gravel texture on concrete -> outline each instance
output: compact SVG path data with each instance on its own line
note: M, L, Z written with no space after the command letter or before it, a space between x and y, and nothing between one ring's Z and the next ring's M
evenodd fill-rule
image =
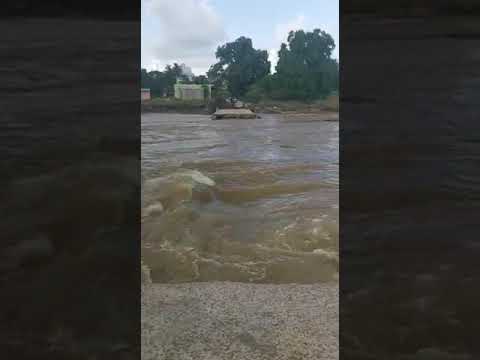
M193 359L218 360L269 359L282 360L307 359L323 360L338 359L338 283L322 283L307 285L284 284L280 285L219 282L210 283L166 284L145 284L142 289L142 360L168 360Z

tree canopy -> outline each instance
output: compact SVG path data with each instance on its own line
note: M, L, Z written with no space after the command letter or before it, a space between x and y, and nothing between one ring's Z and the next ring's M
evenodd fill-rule
M270 74L270 64L267 50L254 49L251 38L242 37L217 48L216 53L217 63L211 66L206 76L202 75L190 78L182 73L182 67L177 64L167 65L164 71L151 71L141 70L141 87L150 88L152 96L174 96L174 85L178 79L185 83L205 84L214 84L214 99L219 103L226 99L245 99L256 102L263 98L279 100L313 100L324 97L338 90L339 80L339 69L338 62L331 57L336 45L331 35L319 29L308 32L299 30L290 32L287 39L287 43L282 43L278 53L278 62L276 66L276 73Z
M217 63L212 66L208 72L209 79L218 87L226 85L231 96L238 98L243 96L247 91L250 86L270 73L270 68L271 64L268 60L268 52L264 50L258 50L254 48L251 39L245 37L241 37L236 40L219 47L216 52Z
M264 93L273 98L288 100L288 99L309 100L325 96L331 92L338 89L338 62L332 58L332 53L335 48L335 44L331 35L319 29L315 29L311 32L306 32L302 30L290 32L287 40L288 44L283 43L278 53L278 61L275 74L263 80L250 90L249 95L257 97Z
M315 29L311 33L300 30L290 32L287 39L288 44L283 43L278 53L278 62L276 68L276 73L263 79L248 90L247 99L258 100L263 97L284 100L313 100L327 95L333 91L338 90L338 62L332 58L332 53L335 48L335 42L329 34L319 29Z

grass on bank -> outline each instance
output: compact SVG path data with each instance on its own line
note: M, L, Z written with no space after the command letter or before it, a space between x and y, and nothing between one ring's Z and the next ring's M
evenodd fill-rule
M265 99L256 103L248 102L244 105L256 112L272 113L295 112L307 112L307 113L328 111L335 112L339 112L339 96L335 94L322 99L310 102L296 101L285 101ZM201 100L186 100L171 98L162 98L158 97L147 101L142 102L142 110L147 111L165 112L206 113L212 113L216 107L213 102L208 104Z
M187 100L172 98L166 98L158 97L152 99L148 101L147 102L153 105L159 105L167 107L187 106L194 107L205 106L205 102L202 100Z
M151 111L163 111L167 112L171 111L182 112L202 112L206 111L207 104L202 100L184 100L172 98L159 98L153 98L150 100L142 102L142 110Z
M262 100L257 103L251 103L247 106L258 112L270 112L274 113L293 112L320 112L324 111L337 112L339 111L339 95L331 95L324 99L309 102L297 101L290 100L292 101Z

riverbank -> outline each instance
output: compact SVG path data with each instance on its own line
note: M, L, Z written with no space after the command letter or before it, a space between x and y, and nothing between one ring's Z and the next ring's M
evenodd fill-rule
M338 123L298 117L264 114L261 119L229 120L212 121L208 115L144 114L142 120L142 255L151 272L153 280L158 283L174 283L220 281L255 283L298 283L309 284L338 279Z
M320 115L321 120L330 121L339 121L339 100L338 96L332 96L326 99L313 102L287 101L263 101L257 104L251 103L245 104L245 107L259 114L276 114L290 116L315 116L317 119ZM188 101L169 98L156 98L141 103L141 113L171 113L186 114L207 115L211 112L203 101L193 100Z
M194 358L199 360L244 359L276 359L331 360L338 359L338 302L338 284L334 282L305 285L288 284L278 285L220 282L166 285L162 284L146 284L142 290L142 360Z
M207 115L210 113L207 106L204 101L194 100L180 100L172 98L155 98L141 103L141 113L169 113L192 114Z
M249 104L248 107L254 111L260 113L283 114L289 114L293 113L302 114L312 114L335 113L339 112L339 96L331 96L325 99L312 102L294 101L275 101L273 100L263 101L256 104Z

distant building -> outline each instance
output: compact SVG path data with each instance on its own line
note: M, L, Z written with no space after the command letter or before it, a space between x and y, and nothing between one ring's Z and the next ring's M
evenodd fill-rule
M182 75L186 76L189 80L193 80L194 76L194 73L193 73L191 68L184 64L181 64L180 66L182 74Z
M175 98L185 100L209 100L211 97L211 85L187 84L178 83L174 85Z
M141 91L141 102L152 99L151 98L151 96L150 89L142 88Z

